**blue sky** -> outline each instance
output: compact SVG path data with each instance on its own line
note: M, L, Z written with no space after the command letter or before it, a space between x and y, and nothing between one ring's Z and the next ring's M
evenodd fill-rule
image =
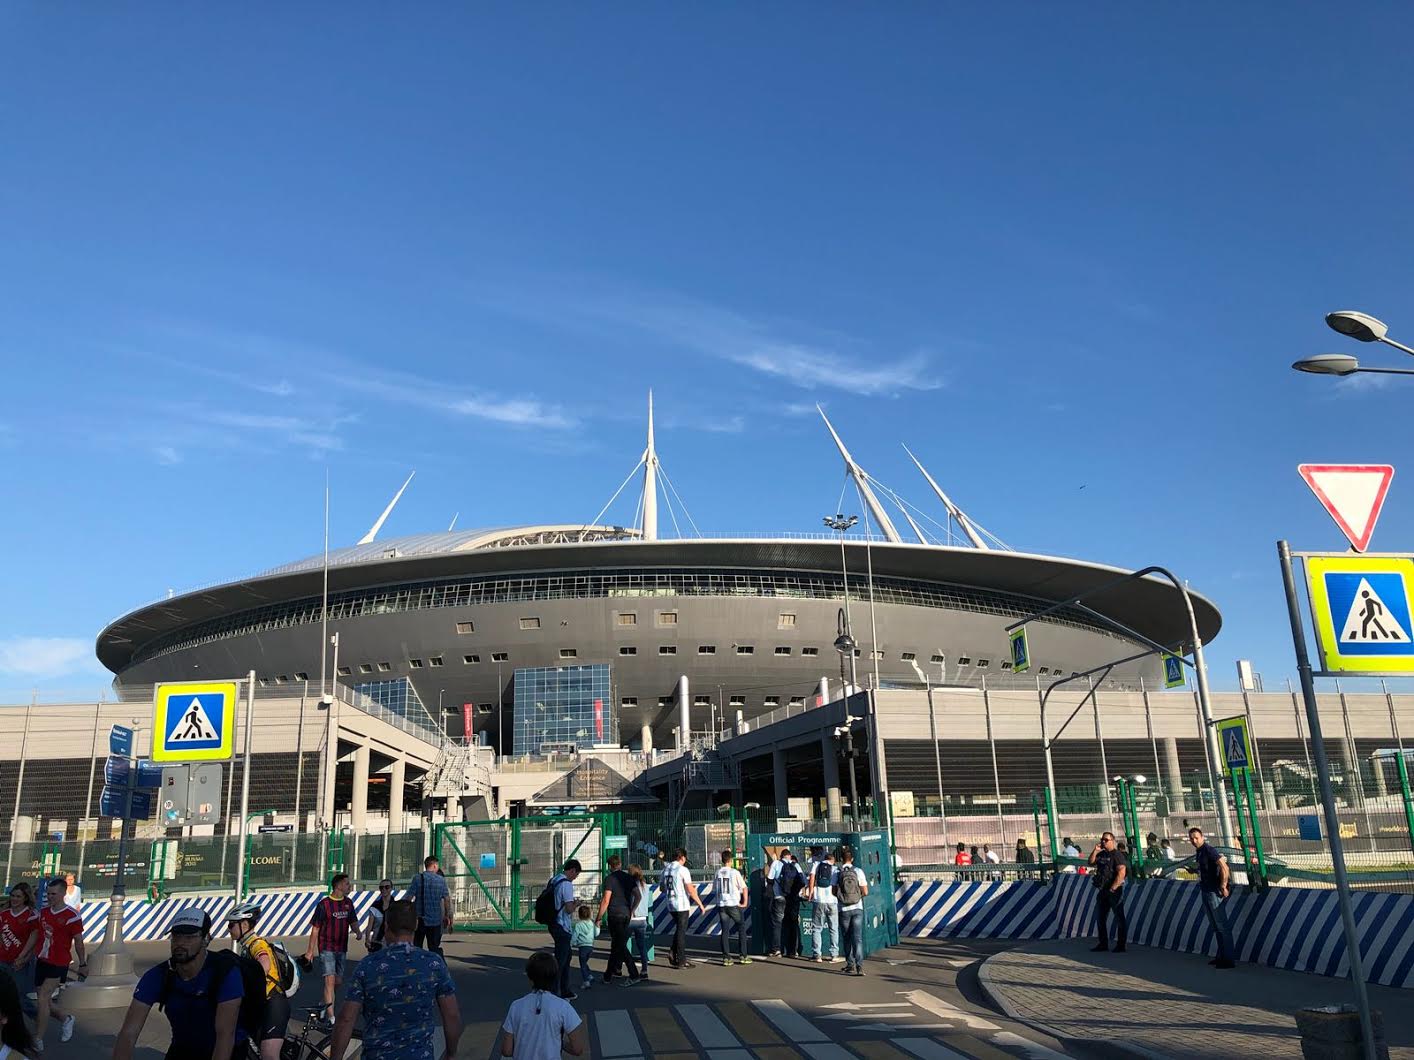
M1399 461L1408 448L1410 381L1303 378L1286 367L1299 355L1348 349L1373 364L1402 358L1338 338L1321 323L1330 308L1365 308L1413 338L1406 47L1414 17L1405 5L1192 7L1165 15L1113 7L1087 16L1033 4L980 15L954 5L579 5L183 7L11 4L0 13L0 347L7 385L0 409L1 698L103 689L92 637L110 618L162 594L255 571L319 550L325 469L332 480L334 544L353 543L413 467L419 473L384 535L466 526L591 519L638 458L646 390L657 392L662 459L703 531L816 530L841 493L842 469L811 406L823 403L864 466L933 511L898 442L908 442L968 513L1013 546L1132 566L1166 563L1221 605L1227 624L1208 656L1218 684L1231 686L1232 659L1251 657L1272 687L1294 670L1273 542L1323 549L1343 542L1294 472L1298 461ZM1374 547L1410 547L1414 467L1397 475Z

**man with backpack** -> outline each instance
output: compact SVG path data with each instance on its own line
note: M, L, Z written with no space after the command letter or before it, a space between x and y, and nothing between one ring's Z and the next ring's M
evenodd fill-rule
M348 948L348 937L351 930L358 939L363 939L354 904L349 895L351 884L346 873L338 873L331 878L330 894L321 899L316 904L311 923L311 933L305 956L308 961L314 962L324 981L323 1000L324 1007L323 1020L326 1026L332 1026L336 988L341 985Z
M408 889L408 897L415 902L418 919L413 944L442 954L441 943L443 932L452 930L452 907L448 886L435 856L430 856L424 859L424 869L411 882Z
M782 920L781 952L784 957L790 959L799 959L801 938L800 911L802 896L807 879L792 852L784 849L781 853L782 868L777 883L785 899Z
M828 927L830 937L830 952L829 963L840 963L839 906L832 890L836 881L836 870L830 850L822 850L811 872L806 897L813 901L812 936L815 963L824 963L823 934Z
M363 1057L403 1060L438 1060L434 1053L434 1029L440 1018L444 1040L442 1057L456 1056L462 1021L450 973L442 956L414 947L412 939L419 916L412 900L393 901L385 915L385 946L361 960L354 970L332 1039L329 1055L332 1060L342 1060L360 1014L364 1020Z
M149 969L138 982L112 1054L114 1060L130 1060L153 1004L164 1010L172 1029L172 1040L165 1060L230 1060L243 1054L253 1026L257 1027L264 1002L260 996L263 974L258 964L228 951L208 951L212 923L208 912L191 905L177 912L170 926L171 958ZM248 969L242 969L242 960L254 970L255 982L251 1001L246 1003Z
M558 996L566 1000L575 1000L577 996L569 988L572 947L573 912L577 905L574 882L583 869L578 860L570 859L564 863L562 870L551 878L536 901L535 914L537 922L546 925L552 938L559 972L557 987Z
M293 962L281 944L270 942L255 932L262 909L255 901L245 901L235 906L226 918L227 930L241 955L256 961L260 965L264 978L263 989L264 1006L259 1032L255 1037L262 1060L280 1060L290 1018L289 996L298 989L298 975Z
M841 860L833 890L839 904L839 917L843 933L845 956L845 973L860 976L864 975L862 963L864 958L863 938L864 916L863 900L869 891L866 874L854 865L854 851L847 845L841 848Z

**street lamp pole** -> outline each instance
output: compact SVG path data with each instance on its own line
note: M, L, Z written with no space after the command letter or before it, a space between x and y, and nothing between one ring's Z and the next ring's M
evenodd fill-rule
M1326 324L1338 333L1361 342L1380 342L1414 357L1414 349L1388 337L1388 328L1382 321L1362 312L1345 310L1326 314ZM1293 369L1311 374L1345 376L1360 373L1406 375L1414 375L1414 370L1378 367L1361 367L1357 358L1351 355L1330 353L1317 355L1301 359L1292 364Z

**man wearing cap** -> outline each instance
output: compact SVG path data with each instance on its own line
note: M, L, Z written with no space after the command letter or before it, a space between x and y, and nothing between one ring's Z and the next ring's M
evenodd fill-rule
M161 1004L172 1028L172 1043L165 1055L168 1060L227 1060L244 1054L246 1034L237 1024L244 987L239 969L229 953L208 954L211 926L210 915L199 908L187 907L178 912L170 926L171 959L149 969L139 980L112 1055L114 1060L130 1060L153 1004Z

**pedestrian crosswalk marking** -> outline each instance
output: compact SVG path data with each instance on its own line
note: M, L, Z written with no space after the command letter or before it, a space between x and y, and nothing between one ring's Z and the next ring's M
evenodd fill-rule
M692 1033L697 1039L700 1046L707 1049L733 1049L741 1044L732 1032L716 1015L709 1006L701 1004L685 1004L676 1006L678 1012Z
M801 1043L826 1042L831 1040L808 1020L795 1011L782 999L765 999L752 1002L762 1013L784 1036L786 1040Z
M970 1029L989 1031L1001 1030L997 1025L983 1018L964 1011L951 1004L933 996L923 990L899 992L915 1005L939 1017L963 1022Z
M593 1015L600 1047L600 1055L605 1058L615 1058L641 1054L642 1050L633 1022L627 1010L596 1011Z
M992 1036L991 1040L999 1045L1003 1045L1018 1049L1027 1060L1066 1060L1064 1054L1012 1032L1001 1032Z

